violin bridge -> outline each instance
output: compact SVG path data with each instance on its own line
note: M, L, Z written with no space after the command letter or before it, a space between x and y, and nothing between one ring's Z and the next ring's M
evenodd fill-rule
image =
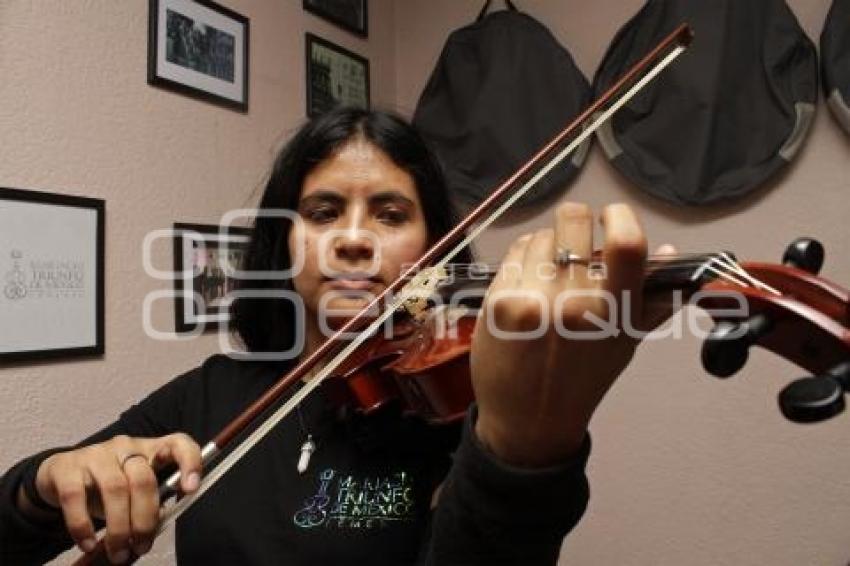
M441 283L448 278L448 273L444 267L426 267L419 272L401 289L401 296L405 298L403 308L407 311L409 315L415 318L422 318L423 314L427 309L429 305L429 300L436 292Z

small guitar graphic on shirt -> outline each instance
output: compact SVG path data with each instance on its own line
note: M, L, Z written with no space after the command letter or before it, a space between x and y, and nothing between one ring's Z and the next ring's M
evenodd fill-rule
M327 469L320 474L321 484L318 493L307 500L304 507L296 512L293 519L296 525L303 528L309 528L321 525L327 517L327 513L326 508L330 501L330 499L327 494L327 489L330 482L334 475L333 469Z

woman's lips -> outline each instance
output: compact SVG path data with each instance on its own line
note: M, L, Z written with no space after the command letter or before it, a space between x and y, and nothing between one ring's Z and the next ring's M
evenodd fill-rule
M337 279L335 280L330 280L328 283L329 288L335 290L370 290L375 283L370 280L353 280Z
M329 289L340 290L368 291L373 289L375 285L380 282L378 278L354 274L349 275L345 274L341 274L326 279L326 284Z

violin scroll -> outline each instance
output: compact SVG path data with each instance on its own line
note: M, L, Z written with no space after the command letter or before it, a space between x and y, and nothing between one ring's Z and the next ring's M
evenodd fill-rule
M703 285L702 291L716 292L697 302L713 316L716 324L703 345L702 362L708 372L718 377L730 377L745 365L750 347L758 345L796 364L814 376L798 380L785 387L779 395L779 406L784 416L795 422L816 422L841 413L845 406L844 393L850 389L850 292L816 275L823 263L823 245L810 238L798 238L787 247L782 265L755 262L735 263L728 270L716 271L720 276ZM741 306L741 298L748 312L743 323L722 311Z

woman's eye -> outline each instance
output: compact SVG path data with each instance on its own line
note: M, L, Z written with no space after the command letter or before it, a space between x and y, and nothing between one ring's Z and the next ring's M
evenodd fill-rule
M380 210L377 216L380 221L386 224L393 225L399 225L407 221L409 218L407 211L397 208L386 208L381 210Z
M335 208L325 206L327 207L319 207L307 210L304 215L308 221L316 223L326 223L331 222L337 218L338 214Z

